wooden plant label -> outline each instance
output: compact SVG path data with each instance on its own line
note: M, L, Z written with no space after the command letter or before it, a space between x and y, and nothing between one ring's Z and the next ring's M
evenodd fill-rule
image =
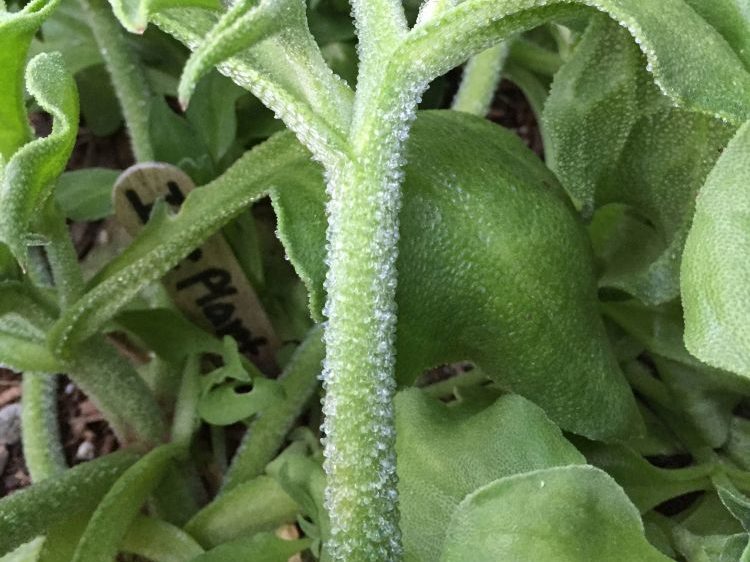
M176 304L190 319L220 337L231 335L237 342L239 350L267 374L275 374L278 370L274 356L280 344L253 288L249 283L228 243L221 233L217 233L178 264L162 281ZM123 172L115 182L113 194L114 208L117 219L132 236L136 236L148 220L155 201L160 198L177 211L189 192L195 187L191 179L180 169L172 165L161 163L144 163L134 165Z

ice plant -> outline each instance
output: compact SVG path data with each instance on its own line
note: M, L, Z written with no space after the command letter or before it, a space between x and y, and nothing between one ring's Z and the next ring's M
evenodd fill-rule
M24 373L24 447L35 485L0 503L0 552L37 548L37 560L101 561L127 551L155 560L284 559L306 548L321 560L606 560L728 559L748 555L748 422L742 416L750 393L747 331L746 234L747 121L750 117L750 16L742 0L427 0L417 8L397 0L351 0L351 16L325 1L239 0L224 5L208 0L80 0L34 0L20 9L0 12L0 72L9 85L0 95L0 364ZM111 78L114 131L123 117L136 161L164 161L183 168L202 187L145 205L147 222L132 243L84 283L63 219L108 217L111 175L64 171L76 139L80 108L86 125L107 130L107 120L90 107L86 76L97 68ZM184 301L152 285L199 256L212 236L225 237L281 339L302 344L279 355L283 375L268 381L227 335L223 342L185 317ZM128 450L67 470L54 421L44 414L59 371L86 390ZM539 120L546 165L510 133L485 120L502 74L522 88ZM186 284L207 290L193 305L211 309L219 336L233 288L217 267ZM450 111L417 111L446 73L466 62ZM247 208L267 195L273 204L279 239L297 277L277 256L279 250ZM470 360L475 371L419 390L425 369ZM34 139L28 126L24 87L53 122L51 135ZM688 517L672 518L655 509L666 501L698 490L705 496ZM140 374L104 337L114 333L148 353ZM304 424L298 422L315 392L322 360L322 451L317 445L315 407ZM245 422L250 428L228 468L224 424ZM69 12L81 9L91 30L82 46L69 44ZM692 465L668 471L644 459L688 454ZM303 538L285 542L268 532L295 519ZM210 426L211 462L200 454L200 424ZM87 488L87 501L70 508L78 486ZM289 130L277 132L263 105ZM176 100L184 114L170 110L164 95ZM76 516L68 523L55 513L68 509ZM721 511L722 526L705 522ZM208 491L197 475L210 474Z

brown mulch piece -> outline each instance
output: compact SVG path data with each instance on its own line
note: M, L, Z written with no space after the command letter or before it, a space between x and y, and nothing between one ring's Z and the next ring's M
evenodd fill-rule
M515 132L524 142L528 147L541 157L543 157L543 144L537 121L532 108L521 90L510 81L503 79L496 93L488 118L493 121Z
M99 411L80 389L71 383L67 377L60 375L57 395L58 419L65 458L70 466L110 453L118 448L118 444L113 433ZM0 476L0 498L18 489L29 485L31 481L23 457L22 446L19 442L6 446L8 456L6 465ZM21 375L0 368L0 407L20 401L21 395Z

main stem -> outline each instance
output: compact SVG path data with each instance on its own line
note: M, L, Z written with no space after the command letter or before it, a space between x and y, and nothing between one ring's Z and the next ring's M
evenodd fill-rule
M398 561L402 555L398 507L393 396L395 391L396 267L404 142L425 84L414 80L410 74L388 69L366 98L366 105L352 133L353 160L329 178L329 268L327 280L325 390L325 468L327 475L326 503L331 521L331 536L327 548L334 561Z

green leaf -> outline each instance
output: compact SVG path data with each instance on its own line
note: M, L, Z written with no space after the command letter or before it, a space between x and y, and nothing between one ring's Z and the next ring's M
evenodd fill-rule
M237 131L235 104L238 98L247 92L237 86L230 80L215 72L211 73L198 83L196 94L190 106L186 112L187 119L204 141L214 162L218 162L224 156L234 140Z
M578 447L585 455L589 463L605 471L621 485L634 505L643 513L647 512L663 502L675 497L691 492L711 489L710 477L714 469L712 464L697 465L679 469L665 469L656 467L628 447L620 445L606 445L594 442L585 442L581 440Z
M76 76L76 81L79 93L82 117L87 129L97 136L108 136L116 132L121 126L123 122L123 113L118 100L109 74L104 64L98 64L81 70Z
M6 242L16 257L24 265L26 261L26 246L32 221L49 195L54 181L64 169L75 142L78 120L78 97L73 79L65 68L62 58L59 54L40 54L30 61L26 70L26 87L43 109L53 116L53 127L50 135L33 141L20 148L12 157L5 168L0 183L0 207L4 210L0 219L0 238Z
M167 361L174 364L180 364L189 355L195 353L212 353L221 355L224 349L222 342L212 334L195 325L179 313L169 309L159 308L151 309L137 309L124 311L116 316L117 323L134 335L150 349Z
M561 427L601 439L637 430L640 423L629 389L625 386L596 313L591 261L585 237L548 170L514 135L477 117L446 111L421 113L414 126L407 150L400 231L397 296L398 313L396 371L400 384L411 384L426 368L471 359L491 377L539 404ZM325 197L322 187L307 183L304 189L280 190L272 200L278 217L279 234L291 260L309 290L313 315L320 319L325 271ZM551 385L549 373L556 373Z
M641 221L634 221L622 232L624 217L610 216L607 234L615 238L616 243L606 242L610 252L599 285L624 290L649 303L658 304L678 296L680 256L692 215L695 195L730 136L732 130L714 118L671 107L668 99L658 92L643 68L645 61L627 33L606 17L595 18L574 55L556 76L544 115L548 158L563 184L585 214L590 215L595 208L613 204L623 204L639 213ZM636 232L637 240L632 231L633 226L641 226Z
M45 334L57 312L54 306L44 300L29 287L16 282L8 281L0 283L0 364L17 372L29 371L50 373L57 372L61 367L60 362L51 355L45 344Z
M14 551L9 553L4 556L0 557L0 562L37 562L41 553L45 539L44 537L37 537L37 538L20 546Z
M31 132L27 119L24 101L23 69L26 64L27 54L32 38L45 19L55 10L59 0L31 0L20 11L12 13L7 11L4 3L0 4L0 76L3 86L0 92L0 171L16 150L30 138Z
M742 525L746 532L750 532L750 499L737 489L728 478L722 476L715 478L715 483L720 500L726 508Z
M251 426L225 475L223 486L225 492L240 483L261 474L271 460L281 447L287 434L318 388L324 355L324 346L322 340L322 327L318 326L311 329L303 342L294 352L278 381L285 395L285 400L264 412Z
M328 163L339 162L340 156L347 151L346 137L353 98L351 90L343 81L336 78L326 64L312 35L305 28L298 26L281 32L234 56L218 65L218 70L255 95L294 131L319 158ZM203 43L217 23L217 17L204 11L181 9L175 9L156 15L155 22L160 27L194 49Z
M205 548L210 548L226 542L250 536L260 532L273 530L283 523L293 521L299 509L297 505L284 491L275 479L264 475L234 487L230 493L222 494L196 514L185 526L185 530Z
M128 530L148 496L164 475L166 470L184 451L182 444L168 444L157 447L126 470L112 486L97 507L76 549L72 562L100 562L113 559L120 549L120 545Z
M471 494L461 503L452 520L445 539L445 548L440 560L444 562L512 560L533 560L541 562L579 562L583 560L605 560L613 562L645 562L669 560L648 543L643 534L643 526L637 511L616 483L603 472L590 466L567 466L547 469L508 477L497 480Z
M699 194L694 218L683 256L681 285L685 314L685 344L690 352L710 365L750 377L750 287L746 280L750 277L750 163L750 122L742 126L723 153Z
M684 345L682 311L677 302L657 307L647 307L635 301L604 304L604 311L648 350L653 359L661 381L652 380L661 385L669 396L661 406L670 411L670 417L680 420L680 427L696 431L703 443L719 448L727 439L733 410L742 397L750 393L750 387L747 380L732 373L710 367L689 354Z
M285 398L284 390L277 382L266 378L250 364L243 366L235 339L225 336L224 341L223 357L225 365L205 375L201 379L202 390L198 406L198 414L211 425L230 425L239 421L248 420L268 410L278 408Z
M120 172L116 170L101 168L88 168L64 173L59 178L55 186L55 198L66 217L76 221L95 221L106 217L112 214L112 190L114 183Z
M48 529L66 519L92 510L116 479L131 465L135 462L138 456L129 452L117 452L77 466L64 472L60 476L50 478L19 491L0 500L0 553L4 553L40 535L45 534Z
M191 192L177 215L168 216L165 206L157 206L152 218L137 238L120 256L109 263L92 281L88 293L63 313L50 335L50 343L55 352L63 355L70 354L72 346L95 334L115 313L137 295L142 288L161 277L194 249L240 212L274 186L282 186L294 189L310 171L319 178L320 172L309 163L309 156L300 146L292 142L291 134L282 134L250 151L214 182ZM302 172L295 169L295 164L302 166Z
M141 34L144 32L151 16L161 11L173 8L184 7L192 7L203 8L209 10L216 10L220 9L221 5L217 0L111 0L112 8L115 15L126 29L131 32Z
M451 518L464 498L484 485L506 476L554 466L583 463L583 458L539 408L517 395L503 396L488 408L479 410L470 403L449 406L427 396L421 391L414 389L400 392L396 398L396 426L400 505L405 561L438 560Z
M192 124L184 117L171 110L163 97L157 95L151 102L148 125L155 160L174 164L183 168L198 183L206 182L215 175L207 147L202 137L198 135Z
M530 29L554 19L586 15L588 6L604 12L628 31L638 43L647 60L655 81L659 87L675 104L739 124L750 118L748 95L750 91L750 75L725 39L682 0L663 0L657 4L649 0L548 0L515 0L499 3L494 0L467 0L414 29L399 53L401 73L413 66L409 63L419 57L421 64L418 71L422 79L439 76L472 55L508 37L513 33Z
M287 28L307 31L304 4L295 0L280 0L273 2L258 2L258 0L244 0L235 3L223 14L211 31L191 55L183 71L178 89L178 96L181 106L186 107L200 78L206 74L216 65Z
M66 66L72 75L76 75L81 71L94 65L101 64L103 60L81 7L77 0L60 0L52 13L44 21L41 28L41 33L34 38L29 52L32 56L42 52L52 52L56 51L62 54Z
M255 562L284 562L288 560L294 555L309 546L311 542L309 539L297 540L284 540L270 533L261 533L252 537L239 539L222 544L195 558L191 562L244 562L248 560Z
M121 546L122 551L135 554L157 562L186 562L193 561L204 552L204 551L192 537L182 530L162 520L143 516L139 516L130 524Z
M713 0L709 2L702 0L685 0L689 5L721 34L744 64L746 68L750 70L750 17L745 0Z

